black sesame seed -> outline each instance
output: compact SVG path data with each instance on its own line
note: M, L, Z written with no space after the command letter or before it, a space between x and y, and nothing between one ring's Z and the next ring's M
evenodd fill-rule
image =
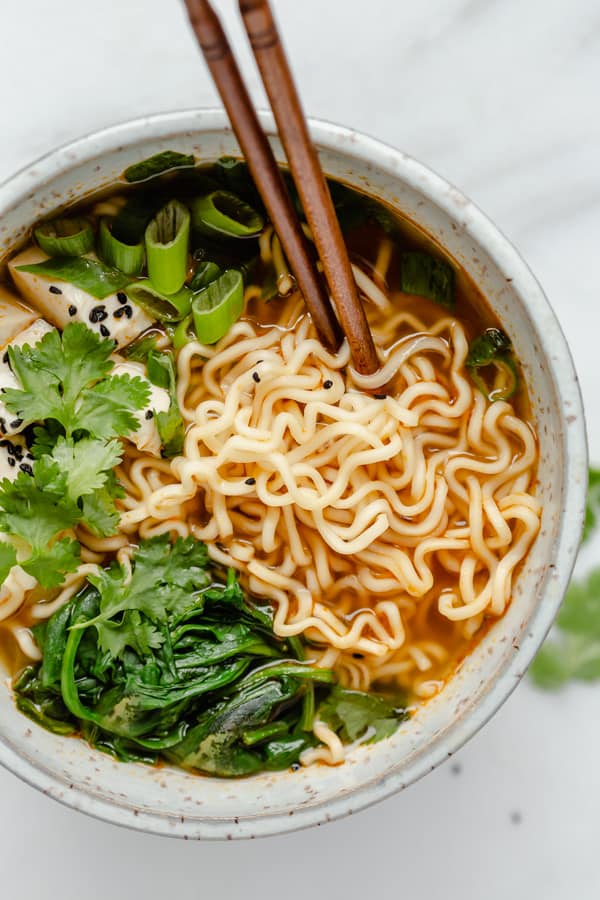
M329 379L325 381L323 385L324 389L328 390L332 388L333 386L333 382Z
M254 477L250 477L245 480L245 484L251 486L252 486L256 484L256 480Z
M127 303L128 299L126 294L121 291L117 293L117 299L119 303L123 305Z
M152 419L154 414L152 410L150 409L146 411L145 416L146 420L150 420Z
M295 762L291 765L291 770L295 772L296 771L298 771L301 767L299 763Z
M0 417L0 430L4 432L6 432L6 422L4 417Z
M77 307L74 305L70 305L68 309L69 316L72 317L76 315L77 313Z
M374 394L374 398L377 399L382 400L386 399L387 394Z
M9 358L8 351L7 351L3 354L2 361L6 364L10 363L9 362Z
M113 315L115 319L120 319L125 313L125 308L121 307L114 311Z
M19 428L22 424L23 423L23 419L21 418L17 418L10 423L10 427L13 429Z
M31 466L29 464L25 463L21 463L19 469L20 467L20 470L27 474L31 476L33 476L33 470Z
M14 445L11 441L7 441L7 443L6 447L8 456L15 456L15 449Z
M356 652L352 654L352 655L354 659L363 659L364 657L365 656L361 653L356 653Z
M23 459L23 449L21 445L14 445L14 455L17 460L20 461Z
M133 315L133 310L131 306L127 305L123 307L125 314L128 319L131 319Z
M255 383L260 383L260 377L258 373L254 371L252 377Z
M101 324L99 329L102 336L106 338L109 337L110 333L109 329L105 326L106 325Z
M0 448L7 448L10 442L5 438L5 439L0 440Z
M8 457L8 462L9 466L14 467L16 464L16 459L15 461L14 457Z
M92 323L98 323L104 321L108 316L104 305L96 305L92 310L89 315L89 321Z
M56 286L52 284L49 288L49 292L56 295L60 295L62 294L62 290Z

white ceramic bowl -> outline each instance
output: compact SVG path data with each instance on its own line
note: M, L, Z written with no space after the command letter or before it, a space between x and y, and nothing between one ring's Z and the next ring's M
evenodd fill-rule
M540 534L519 576L510 608L472 653L442 693L429 702L389 740L357 750L338 768L317 767L232 781L193 776L177 770L118 763L75 739L58 737L43 731L14 709L6 678L0 686L0 762L20 777L61 802L106 820L159 834L204 839L249 837L279 833L324 822L356 811L409 785L453 754L496 711L518 683L554 619L570 577L579 542L587 479L585 426L576 375L565 339L541 288L514 248L487 218L457 190L421 164L398 151L346 128L314 120L310 125L325 171L395 206L444 245L480 287L512 339L524 368L540 440L539 493L544 509ZM240 152L222 111L198 110L154 116L106 129L53 152L0 186L0 256L7 254L35 219L114 181L128 165L167 148L195 154L202 161ZM271 117L261 116L269 135L275 133ZM277 158L283 161L280 143L272 140Z

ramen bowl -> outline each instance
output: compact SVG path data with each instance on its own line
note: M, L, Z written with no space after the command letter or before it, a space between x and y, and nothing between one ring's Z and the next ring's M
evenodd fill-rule
M390 205L443 246L478 287L511 338L524 373L540 443L537 493L544 507L540 532L518 575L509 609L488 631L441 692L427 702L386 741L354 749L347 760L338 767L317 766L227 782L174 769L116 762L77 739L48 734L15 709L6 672L0 683L0 762L22 779L65 804L108 821L158 834L196 839L246 838L274 834L321 823L355 812L408 786L444 761L481 728L515 688L550 628L567 586L579 544L587 482L585 426L577 380L567 343L543 292L517 251L488 219L454 187L407 155L350 129L313 120L309 125L326 173ZM222 111L195 110L138 119L91 135L51 153L0 186L0 258L9 254L25 236L34 221L114 183L128 166L168 148L192 154L203 163L240 152ZM285 161L270 115L261 116L279 162Z

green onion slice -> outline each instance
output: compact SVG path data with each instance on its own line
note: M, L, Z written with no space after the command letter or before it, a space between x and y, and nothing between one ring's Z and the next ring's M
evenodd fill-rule
M218 278L222 272L221 268L214 262L206 261L199 263L189 284L190 288L194 291L199 291Z
M473 381L489 402L500 400L508 400L515 394L519 387L519 377L516 364L512 354L512 346L509 338L504 332L496 328L489 328L471 343L466 363Z
M401 290L405 293L421 296L434 301L449 309L453 309L455 304L454 289L454 271L448 263L420 250L402 253Z
M143 269L145 257L145 250L142 242L133 245L122 242L115 237L112 231L112 222L104 218L100 221L99 234L99 254L106 263L118 269L128 275L139 275Z
M186 277L190 227L190 213L186 206L176 200L172 200L159 211L146 228L145 239L147 259L148 275L156 290L165 294L174 294L182 288Z
M192 301L192 310L195 330L199 341L205 344L213 344L222 338L241 314L243 309L244 288L242 274L237 270L230 269L225 271L221 276L195 295Z
M192 223L194 228L205 234L213 236L223 236L233 238L244 238L253 237L260 233L264 225L263 217L248 204L231 192L223 190L216 190L204 196L199 197L192 201Z
M90 251L94 245L94 233L90 221L82 216L77 218L59 218L41 224L34 229L34 236L41 249L49 256L80 256Z
M177 351L181 350L186 344L196 340L196 334L193 328L193 314L191 313L171 329L169 329L171 339L174 349Z
M178 322L191 311L192 291L186 287L173 294L167 294L158 290L149 279L130 283L126 288L126 292L130 300L143 309L156 320L162 322Z

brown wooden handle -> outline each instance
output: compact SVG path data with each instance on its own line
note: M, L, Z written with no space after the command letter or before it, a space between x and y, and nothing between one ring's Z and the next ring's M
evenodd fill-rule
M185 0L191 24L228 114L230 121L268 214L281 241L283 249L322 341L331 350L338 349L343 336L330 302L324 283L316 268L310 247L303 233L268 140L261 126L220 22L208 0Z
M354 366L362 374L371 374L378 370L379 362L363 306L360 300L346 249L330 194L321 169L316 150L310 136L300 101L268 0L239 0L239 7L270 102L298 192L320 256L329 286L342 326L350 345Z

